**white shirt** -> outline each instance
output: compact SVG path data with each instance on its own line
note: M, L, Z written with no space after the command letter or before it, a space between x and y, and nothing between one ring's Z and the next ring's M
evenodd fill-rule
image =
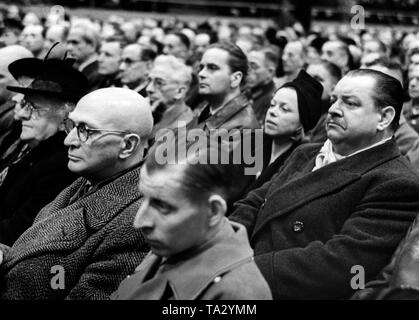
M328 138L320 150L319 154L316 157L315 161L315 165L312 171L316 171L316 170L321 168L324 166L329 164L354 155L372 148L377 146L383 144L393 138L391 137L384 139L372 145L362 149L356 151L349 155L345 156L340 155L334 152L332 143Z

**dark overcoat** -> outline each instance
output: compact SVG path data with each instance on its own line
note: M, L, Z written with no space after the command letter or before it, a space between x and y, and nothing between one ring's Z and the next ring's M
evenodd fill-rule
M32 150L18 162L9 166L8 172L5 180L0 188L0 242L10 246L25 230L31 226L36 216L43 207L54 199L60 192L74 181L76 177L67 167L68 159L67 155L68 149L64 144L65 132L58 132L58 133L42 142Z
M249 193L246 199L239 201L231 219L244 224L247 228L251 244L255 251L255 260L269 284L273 293L274 299L289 298L298 299L330 299L349 298L354 291L351 286L351 279L355 276L353 266L361 266L365 273L365 281L372 280L389 261L398 244L419 211L419 177L405 158L401 156L393 139L385 143L328 165L313 172L316 156L320 150L321 144L306 144L297 148L287 161L278 174L260 188Z
M5 260L0 267L3 283L0 283L1 297L7 299L107 299L125 277L133 272L135 268L142 260L149 250L141 232L133 227L134 218L140 204L141 198L138 188L139 178L139 168L128 172L94 192L71 203L70 199L76 194L85 181L84 178L80 178L58 195L56 199L48 205L38 214L32 227L25 231L5 255ZM64 278L59 278L59 270L65 270Z

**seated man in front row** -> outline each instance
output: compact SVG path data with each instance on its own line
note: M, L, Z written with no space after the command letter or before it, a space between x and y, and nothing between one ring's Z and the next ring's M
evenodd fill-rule
M328 112L326 128L328 139L323 146L318 144L308 144L297 148L277 174L261 188L249 193L245 199L236 203L236 209L229 218L245 225L250 237L250 242L255 251L255 261L270 285L274 299L292 298L297 299L328 299L349 298L357 287L351 288L354 266L363 268L366 281L372 280L389 261L398 244L419 211L419 177L407 160L402 157L392 136L398 125L403 101L403 91L399 81L392 77L374 70L364 69L350 72L338 82L332 95L334 102Z
M183 299L187 300L254 299L272 299L268 285L253 261L253 252L248 242L245 228L241 224L232 223L226 218L227 200L235 187L235 178L240 174L240 167L236 165L220 164L204 164L210 154L221 152L221 148L214 146L207 147L206 143L195 153L191 152L193 144L185 147L189 156L181 157L180 153L176 155L177 161L161 161L158 149L166 145L157 143L150 154L141 170L140 190L145 198L135 218L134 226L142 231L152 251L137 269L135 274L123 281L111 298L116 299L150 299L154 300Z
M107 88L95 91L83 97L70 115L66 124L68 135L64 142L68 147L69 169L82 177L65 189L48 205L39 212L32 226L21 235L11 248L0 245L0 260L3 255L3 261L0 265L0 299L106 299L116 289L118 285L142 260L149 250L140 231L133 229L132 224L142 198L138 190L139 172L145 146L148 136L151 132L153 123L150 105L142 96L132 90L119 88Z

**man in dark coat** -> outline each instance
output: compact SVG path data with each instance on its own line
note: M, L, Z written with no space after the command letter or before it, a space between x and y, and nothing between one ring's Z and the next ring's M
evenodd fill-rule
M3 262L0 266L0 296L4 299L106 299L115 290L122 279L132 272L149 250L140 231L134 229L132 225L142 197L138 191L139 173L147 138L152 129L152 117L149 103L137 93L129 89L115 88L106 88L97 90L83 97L78 103L66 122L67 136L64 143L68 148L68 166L71 171L81 176L38 213L33 225L20 236L11 248L2 248L4 256Z
M351 287L353 266L362 266L366 281L372 279L388 261L411 223L419 211L419 176L400 153L392 137L399 121L402 105L403 89L396 79L377 71L364 69L351 72L338 83L332 96L334 101L328 112L327 125L328 139L324 145L307 144L297 148L277 174L260 188L249 193L246 199L238 202L236 210L230 218L245 225L255 252L255 261L270 285L274 299L324 299L349 298L355 288Z
M98 89L104 77L99 72L99 66L98 55L97 53L100 39L98 34L93 25L87 23L85 24L75 24L70 30L67 39L67 45L68 55L75 60L75 67L86 76L88 83L88 92Z
M250 146L253 142L256 147L254 151L256 156L260 155L263 151L262 144L255 143L258 134L262 135L262 130L257 130L260 126L251 104L244 93L241 90L245 83L248 69L248 61L246 56L238 46L229 42L219 42L211 45L205 52L201 60L201 69L199 73L199 92L205 100L196 112L197 114L187 126L187 129L199 129L208 134L227 132L229 137L230 149L233 154L235 150L245 150L244 144L248 142ZM237 185L237 196L230 198L236 200L241 198L244 192L254 178L252 175L246 175L236 181Z
M3 163L0 169L0 242L10 246L32 223L40 209L55 198L59 192L74 181L76 176L67 169L67 150L64 144L65 135L63 121L74 107L75 103L85 92L87 85L85 77L79 72L63 61L54 59L43 62L37 59L21 59L13 63L14 66L22 61L24 66L38 70L38 74L29 87L22 87L8 86L9 90L25 94L16 116L21 126L20 140L24 143L16 156ZM38 68L41 63L42 67Z

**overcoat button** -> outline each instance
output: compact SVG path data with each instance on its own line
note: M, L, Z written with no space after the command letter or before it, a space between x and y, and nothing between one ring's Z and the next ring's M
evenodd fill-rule
M265 197L264 201L261 206L261 209L263 209L266 203L267 199Z
M295 221L293 225L293 231L296 232L302 232L304 227L304 226L303 222L299 221Z

